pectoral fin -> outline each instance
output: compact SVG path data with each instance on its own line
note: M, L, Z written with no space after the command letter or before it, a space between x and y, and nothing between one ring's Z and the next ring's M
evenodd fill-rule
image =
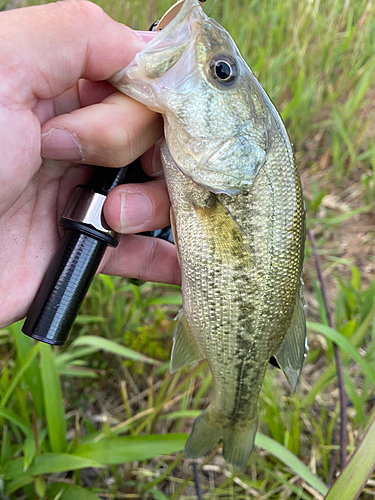
M211 195L211 205L204 207L195 207L196 212L206 233L206 239L210 244L214 253L218 255L224 263L231 265L241 263L246 269L252 265L253 252L246 235L244 231L216 195Z
M182 309L177 316L178 322L174 335L170 366L171 375L180 368L194 362L199 361L203 358L195 341L185 317Z
M306 323L305 314L303 308L304 302L300 291L298 291L293 314L290 326L284 338L278 351L274 356L279 366L283 371L289 383L294 392L301 372L306 350Z

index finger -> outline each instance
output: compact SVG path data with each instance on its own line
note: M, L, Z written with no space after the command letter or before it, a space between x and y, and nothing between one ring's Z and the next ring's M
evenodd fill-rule
M128 64L145 44L131 29L113 20L96 4L84 0L66 1L8 11L0 13L0 59L4 67L9 69L8 74L14 85L13 95L21 96L23 103L30 101L33 108L36 99L51 99L70 88L81 78L98 81L107 79L114 73Z

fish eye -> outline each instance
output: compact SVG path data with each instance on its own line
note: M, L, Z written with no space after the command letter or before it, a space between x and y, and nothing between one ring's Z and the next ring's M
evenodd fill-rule
M224 54L218 54L214 56L210 62L210 72L214 79L224 84L228 85L234 82L237 76L237 65L234 59Z

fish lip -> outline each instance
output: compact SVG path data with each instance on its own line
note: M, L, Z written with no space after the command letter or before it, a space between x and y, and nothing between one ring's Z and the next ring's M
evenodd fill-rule
M178 41L178 45L185 42L191 37L193 31L190 23L189 18L191 14L195 9L199 9L201 11L201 15L204 16L205 15L199 4L198 0L186 0L177 15L167 25L167 26L160 31L158 33L135 57L134 61L139 57L146 51L149 52L153 49L157 49L161 50L171 43L170 42L163 46L163 42L175 29L182 21L186 22L190 29L188 34L183 33L184 37Z
M180 10L177 14L166 26L166 27L161 30L157 36L159 41L166 37L169 33L173 31L178 24L186 17L187 18L190 12L197 8L202 9L198 1L199 0L185 0L185 1Z
M142 58L147 56L150 52L161 53L168 47L176 49L177 55L177 59L173 66L180 62L181 57L178 57L178 52L182 51L182 56L189 44L194 44L196 34L200 29L202 21L206 17L198 1L199 0L186 0L175 18L162 30L139 52L135 56L130 64L112 76L108 81L117 89L141 102L153 110L160 113L165 114L166 110L160 98L159 91L171 90L168 84L163 83L163 77L168 74L168 69L155 80L146 74L144 74L146 67ZM183 83L186 77L178 83L174 80L174 86ZM193 11L197 13L192 16ZM180 24L183 28L179 29Z

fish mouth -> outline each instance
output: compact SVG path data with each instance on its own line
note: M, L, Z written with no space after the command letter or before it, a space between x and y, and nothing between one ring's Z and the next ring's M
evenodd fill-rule
M162 95L164 90L175 88L186 79L186 75L194 72L195 63L194 50L187 50L189 46L194 45L196 37L200 30L204 14L198 0L185 0L176 16L149 42L143 50L138 53L130 64L111 77L108 81L120 91L141 102L151 109L160 113L165 113ZM179 72L177 66L183 66L183 70ZM170 74L169 70L175 67L175 70Z

